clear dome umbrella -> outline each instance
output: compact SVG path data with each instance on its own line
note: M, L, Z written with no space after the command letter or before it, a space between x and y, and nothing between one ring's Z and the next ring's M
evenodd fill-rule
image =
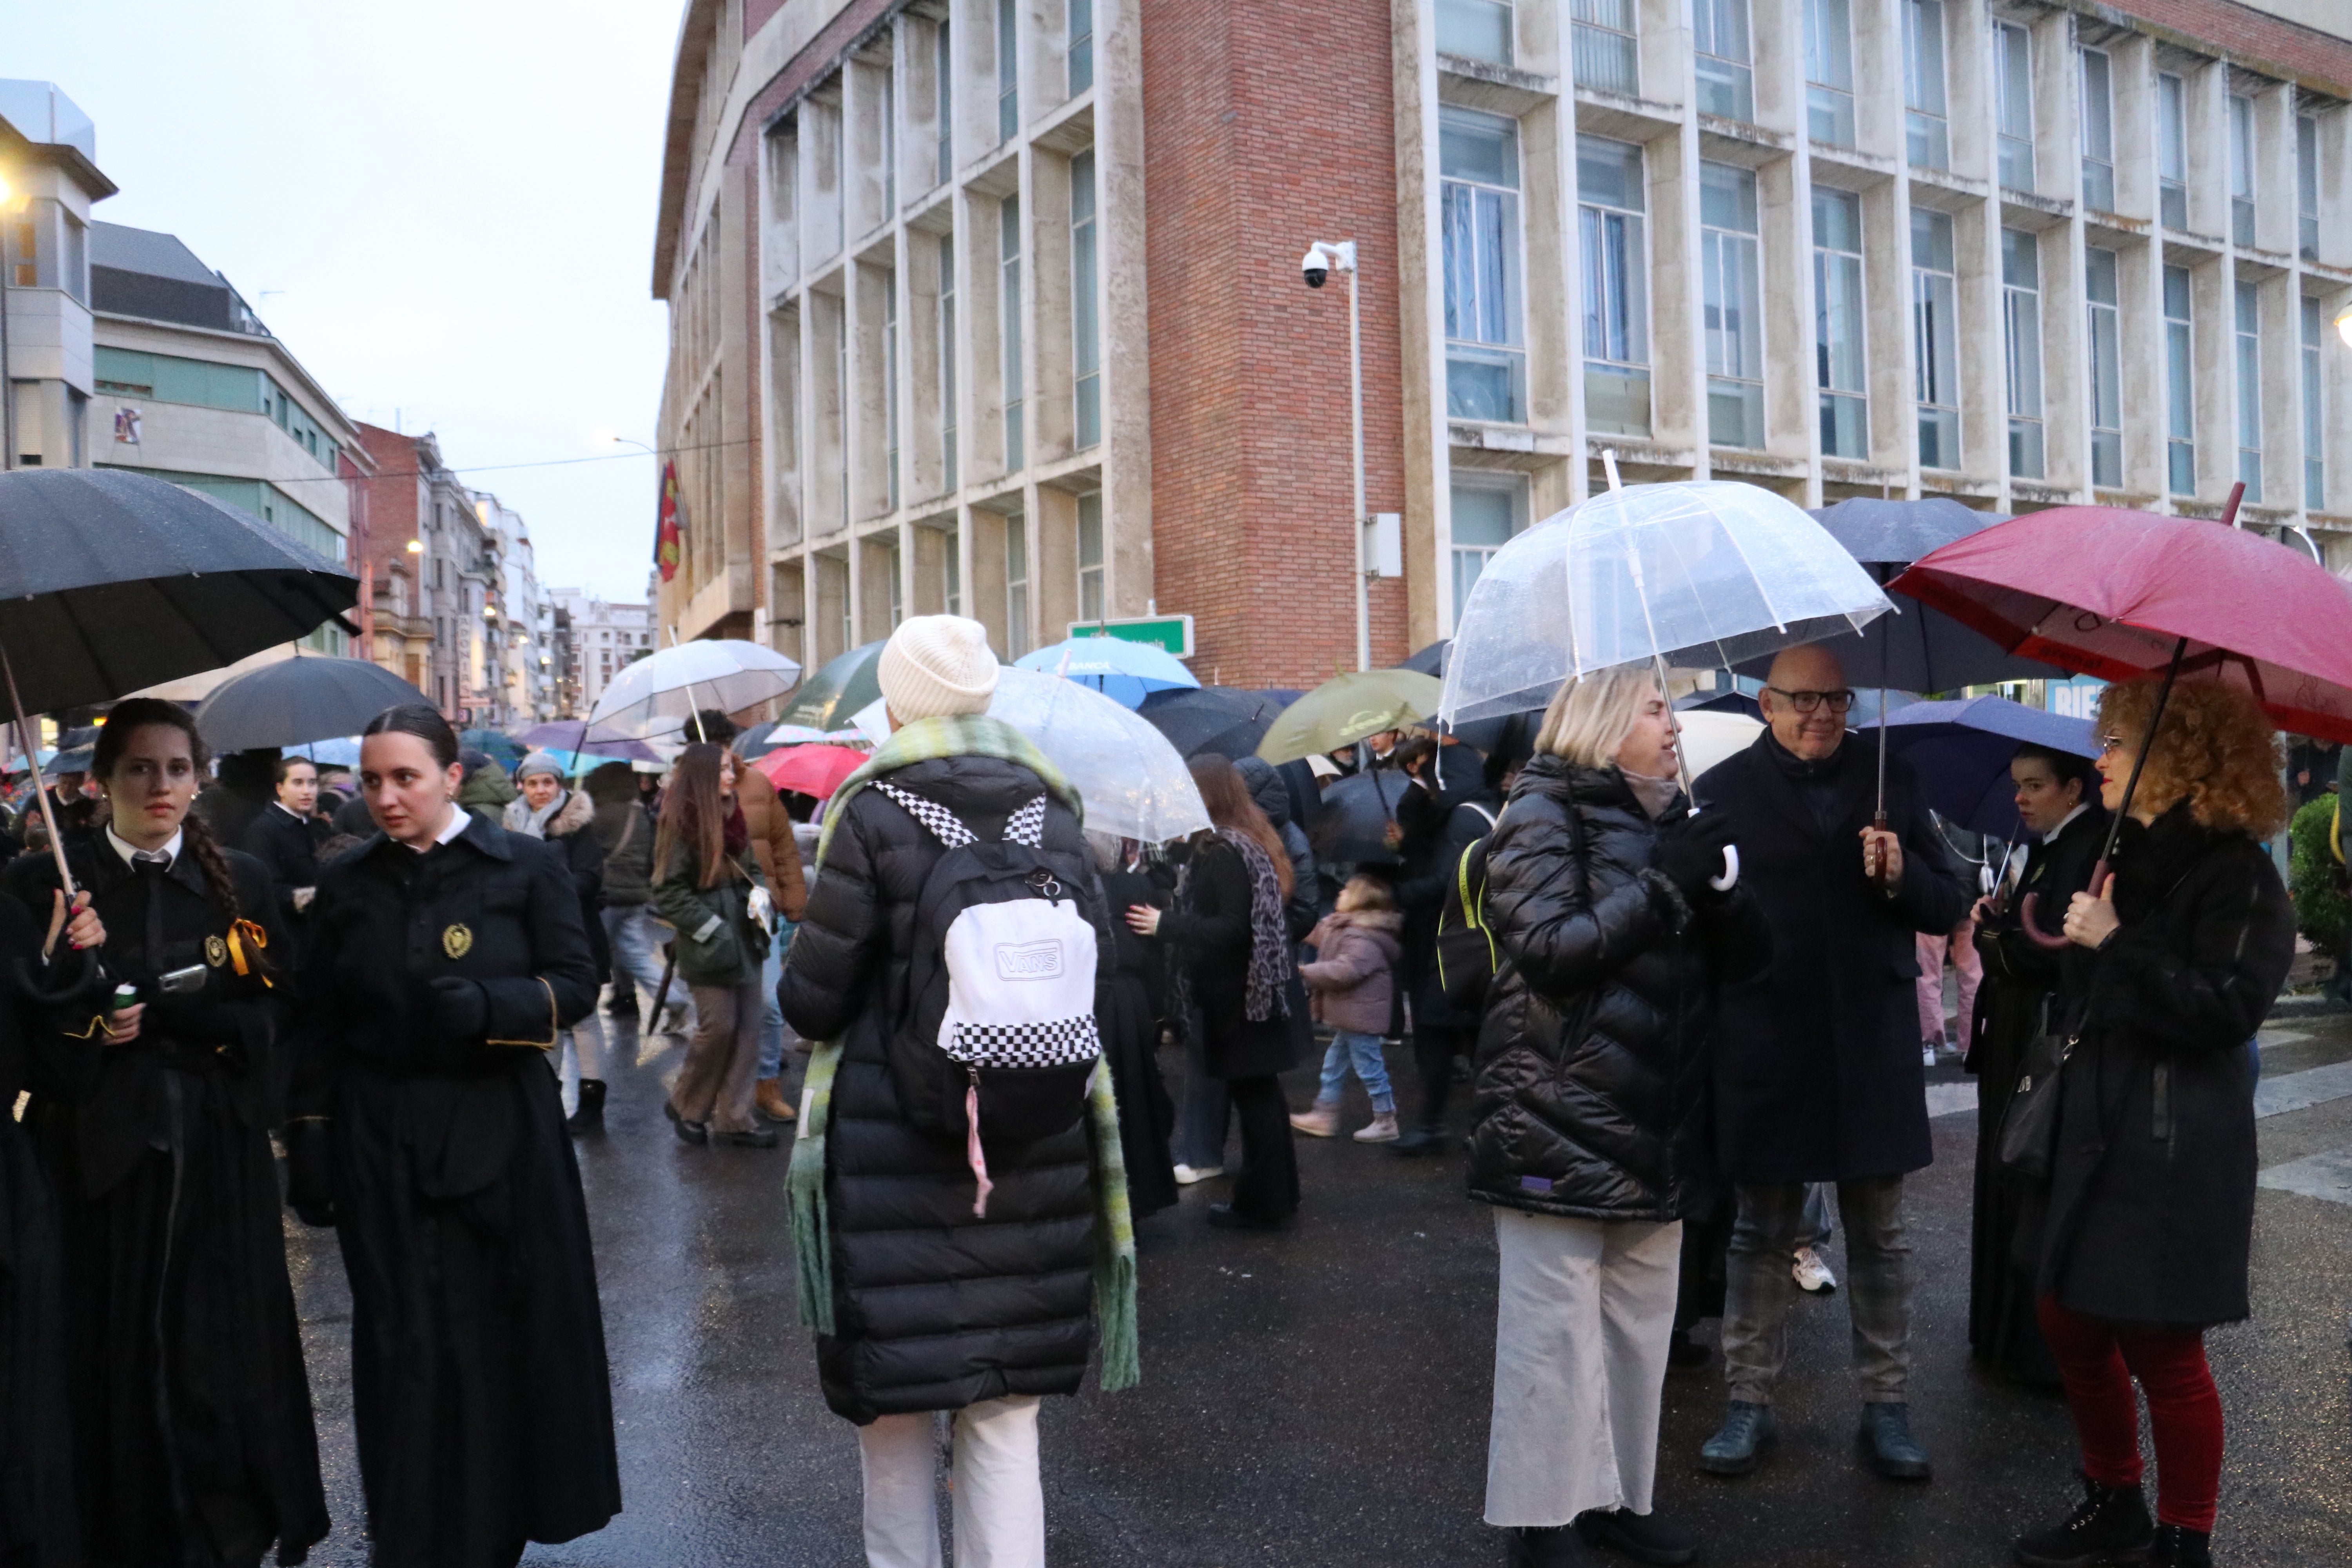
M1121 703L1076 681L1017 668L1001 668L988 712L1023 732L1059 770L1083 798L1086 826L1144 843L1161 843L1212 826L1184 758L1157 728Z
M610 680L588 719L591 726L618 735L645 740L684 733L695 739L695 715L705 709L734 713L790 692L799 681L802 667L794 660L761 645L738 639L697 639L666 647L627 665Z
M1487 563L1466 598L1449 652L1438 718L1446 724L1541 708L1563 681L1637 660L1664 667L1722 668L1823 637L1857 631L1893 606L1864 569L1803 510L1772 492L1740 482L1697 481L1631 487L1594 497L1517 536Z

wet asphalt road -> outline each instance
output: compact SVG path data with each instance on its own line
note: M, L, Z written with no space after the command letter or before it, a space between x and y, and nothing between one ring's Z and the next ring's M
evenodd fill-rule
M1132 1392L1047 1402L1044 1436L1050 1558L1058 1567L1236 1568L1242 1564L1501 1564L1499 1535L1481 1523L1496 1261L1489 1213L1462 1196L1458 1157L1413 1162L1346 1141L1299 1140L1306 1206L1296 1232L1268 1237L1209 1231L1201 1212L1224 1184L1213 1182L1139 1226L1143 1384ZM660 1107L676 1049L615 1072L607 1132L580 1144L612 1354L625 1511L598 1535L528 1552L526 1564L852 1564L860 1563L856 1443L818 1396L810 1338L795 1322L782 1187L786 1152L691 1149L674 1139ZM1731 1568L1975 1568L2005 1563L2015 1534L2062 1515L2074 1499L2072 1431L2062 1403L1979 1373L1966 1347L1969 1180L1977 1116L1963 1109L1935 1121L1937 1163L1914 1180L1914 1420L1937 1462L1933 1484L1902 1488L1872 1478L1857 1460L1843 1297L1799 1301L1780 1405L1782 1442L1758 1475L1729 1483L1696 1474L1691 1460L1721 1415L1717 1366L1668 1379L1657 1507L1700 1534L1703 1563ZM2215 1554L2231 1568L2352 1563L2352 1369L2345 1319L2352 1300L2352 1203L2266 1188L2259 1196L2252 1322L2210 1337L2231 1442ZM335 1568L366 1562L349 1415L348 1302L333 1237L289 1224L335 1532L310 1560ZM2352 1068L2319 1077L2262 1125L2266 1169L2352 1149ZM2265 1080L2352 1059L2352 1016L2338 1015L2266 1029ZM1942 1068L1937 1109L1968 1100L1956 1073ZM1391 1051L1393 1076L1410 1088L1409 1052ZM1294 1076L1294 1103L1312 1098L1312 1079ZM1368 1114L1352 1083L1349 1128Z

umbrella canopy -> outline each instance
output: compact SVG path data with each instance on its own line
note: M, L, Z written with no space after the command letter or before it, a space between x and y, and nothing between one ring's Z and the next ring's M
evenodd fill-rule
M1064 774L1083 798L1086 826L1143 843L1168 842L1212 826L1182 755L1154 725L1110 698L1075 682L1017 668L1003 670L988 712L1023 732Z
M1705 481L1639 486L1596 496L1517 536L1488 561L1465 603L1448 659L1440 716L1448 722L1541 707L1561 682L1591 670L1658 658L1687 668L1730 667L1788 646L1857 630L1892 606L1864 569L1805 512L1771 492L1743 483Z
M1927 802L1948 820L1964 828L2006 839L2017 838L2023 829L2015 805L2010 764L2020 743L2031 742L2089 759L2096 751L2091 721L2030 708L2000 697L1917 702L1888 713L1884 726L1889 753L1910 760Z
M1764 727L1760 721L1739 713L1701 710L1678 712L1675 717L1680 737L1678 750L1689 775L1694 778L1752 744Z
M822 742L845 743L864 738L852 730L826 731L802 725L771 721L753 726L738 736L733 748L739 755L750 760L756 759L779 747Z
M1420 648L1394 668L1408 669L1442 679L1447 651L1451 646L1450 639L1443 639Z
M94 753L94 746L83 746L55 751L42 765L42 775L45 780L53 781L66 773L89 773Z
M1148 694L1158 690L1198 688L1198 679L1165 649L1154 645L1104 636L1076 637L1040 648L1013 662L1015 668L1065 677L1093 689L1131 709L1138 708Z
M2327 739L2352 742L2352 592L2308 557L2254 533L2208 521L2096 507L2067 507L2036 512L1943 546L1897 578L1893 587L1967 624L2006 649L2113 682L2165 671L2179 649L2181 676L2221 679L2249 689L2281 729Z
M1392 668L1341 674L1299 698L1276 718L1258 744L1256 754L1271 763L1281 763L1315 753L1337 751L1379 732L1416 724L1437 707L1441 688L1437 679L1416 671Z
M844 779L867 760L869 753L844 746L805 745L772 751L751 763L779 789L822 798L829 798Z
M0 635L27 713L102 702L175 678L220 668L267 647L303 637L357 602L357 579L262 522L213 499L148 476L114 469L40 469L0 472Z
M457 736L461 749L480 752L509 772L520 763L525 753L521 746L504 731L486 727L475 727L460 731Z
M804 679L780 713L777 721L823 731L848 729L852 716L881 698L877 677L878 660L887 641L877 640L852 649L831 659Z
M215 754L355 735L386 708L428 702L422 691L385 668L365 659L299 656L259 668L219 686L197 709L194 721Z
M356 768L361 759L361 736L324 737L283 748L288 757L306 757L320 767L334 766Z
M1150 694L1138 710L1142 718L1163 734L1181 755L1189 758L1207 752L1234 759L1253 754L1267 728L1288 703L1273 693L1213 685L1194 689L1173 689Z
M1677 700L1675 705L1678 714L1698 711L1736 713L1761 721L1760 704L1756 697L1738 690L1695 692Z
M1415 786L1402 774L1393 770L1375 768L1339 779L1324 791L1307 825L1308 837L1318 864L1392 864L1399 859L1398 852L1385 837L1406 791Z
M650 763L660 762L659 752L644 742L607 731L595 730L587 721L555 721L537 725L519 738L521 745L529 749Z
M692 715L710 708L731 714L786 694L800 681L801 665L770 647L740 639L702 639L660 649L624 668L610 682L590 715L592 725L642 739L692 732Z

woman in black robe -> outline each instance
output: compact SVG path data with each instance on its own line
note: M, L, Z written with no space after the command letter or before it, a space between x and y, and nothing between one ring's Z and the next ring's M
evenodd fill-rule
M579 902L560 847L506 831L455 805L463 777L455 734L433 709L394 708L372 721L362 741L361 784L380 833L323 868L310 915L297 1032L296 1123L288 1130L292 1203L307 1222L335 1224L352 1294L353 1406L374 1568L512 1568L529 1542L562 1542L602 1528L621 1508L608 1372L585 1206L550 1054L564 1028L590 1014L598 988Z
M1101 956L1097 984L1097 1018L1106 1058L1110 1065L1131 1214L1137 1219L1173 1205L1179 1196L1171 1152L1176 1108L1160 1070L1158 1052L1166 1002L1164 964L1160 947L1132 931L1122 918L1110 923L1110 949ZM1122 911L1138 904L1167 909L1172 900L1170 884L1155 879L1142 862L1130 858L1130 841L1090 832L1107 910Z
M75 1508L65 1376L65 1331L55 1221L46 1183L14 1111L18 1096L60 1050L50 1010L77 998L34 994L85 991L96 982L95 963L66 954L47 963L43 942L26 910L12 899L0 898L0 1563L14 1568L71 1568L82 1561ZM105 940L100 921L84 908L68 931L73 949L94 948ZM54 900L54 926L65 924L62 893ZM58 932L53 928L47 944L55 950Z
M110 981L135 987L137 1003L100 1016L93 1004L55 1054L58 1070L37 1078L26 1122L55 1203L67 1317L65 1363L85 1561L93 1565L242 1568L276 1547L279 1563L299 1563L329 1529L297 1317L285 1261L277 1174L268 1136L279 1103L270 956L276 913L266 871L248 856L221 847L191 807L206 758L187 711L169 702L133 699L111 710L91 763L111 805L111 825L68 848L68 862L109 933L102 955ZM7 889L39 916L52 910L59 880L51 859L22 858L8 870Z
M2037 928L2054 937L2074 893L2084 890L2105 838L2108 822L2090 761L2030 743L2020 748L2011 766L2025 828L2040 836L2014 885L1979 903L1977 947L1985 969L1965 1068L1978 1077L1979 1115L1974 1182L1969 1334L1974 1355L2022 1382L2055 1389L2059 1373L2038 1325L2035 1276L2040 1253L2042 1199L2039 1190L2004 1169L1999 1157L2000 1130L2033 1037L2065 1016L2061 994L2063 950L2044 949L2021 930L2023 899L2035 894Z

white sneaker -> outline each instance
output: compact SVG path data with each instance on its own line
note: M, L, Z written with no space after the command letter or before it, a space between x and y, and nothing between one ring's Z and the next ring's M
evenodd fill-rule
M1375 1114L1371 1121L1352 1134L1353 1141L1370 1143L1395 1142L1400 1137L1400 1130L1395 1112Z
M1214 1178L1223 1173L1223 1168L1220 1166L1195 1168L1180 1163L1173 1167L1173 1175L1179 1185L1189 1185Z
M1809 1293L1819 1294L1833 1293L1838 1286L1832 1271L1812 1247L1797 1248L1792 1266L1792 1276L1800 1289Z

